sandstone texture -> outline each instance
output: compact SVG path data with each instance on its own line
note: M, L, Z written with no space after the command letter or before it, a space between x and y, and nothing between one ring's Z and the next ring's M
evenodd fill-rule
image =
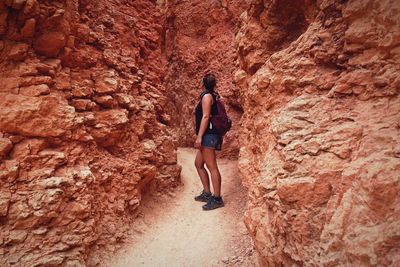
M162 81L167 71L159 62L162 57L162 45L163 17L153 1L76 1L0 0L0 249L0 266L93 266L98 263L96 252L115 245L123 240L130 224L135 219L143 190L168 190L179 183L180 168L176 163L176 142L173 132L164 119L170 116L165 106L169 101Z
M227 157L237 157L239 150L238 134L239 122L242 112L237 85L234 84L232 79L234 71L237 67L235 41L235 35L238 30L238 19L240 15L247 7L246 1L239 1L229 0L217 1L203 0L183 1L171 0L165 5L166 21L164 37L165 43L165 57L167 61L168 75L166 81L168 92L173 98L171 105L173 115L171 121L179 136L180 146L193 146L195 138L194 126L194 109L198 101L198 97L202 91L201 80L205 73L214 73L217 78L217 86L216 91L221 95L229 116L233 121L233 128L224 138L223 150L221 155Z
M255 0L131 1L115 0L83 1L6 0L0 3L0 266L97 266L100 254L119 245L138 212L143 192L166 191L179 184L180 167L176 163L176 146L194 146L193 112L201 89L200 80L207 71L215 73L219 82L217 90L222 96L235 125L225 138L222 156L239 158L239 173L250 194L245 222L260 257L261 266L400 266L400 260L400 56L400 2L396 0Z
M342 1L276 0L272 1L252 0L248 9L241 15L240 29L236 37L238 57L240 67L235 74L235 82L239 85L244 114L241 120L239 169L244 183L249 189L250 201L245 220L260 255L262 266L400 266L400 158L399 154L400 144L400 2L393 0L376 1L370 0L356 0Z

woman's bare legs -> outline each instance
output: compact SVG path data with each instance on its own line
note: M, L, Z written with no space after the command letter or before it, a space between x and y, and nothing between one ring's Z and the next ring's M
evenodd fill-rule
M209 148L203 147L201 148L202 160L205 162L208 169L210 171L214 194L215 197L220 197L221 195L221 177L217 164L215 150Z
M200 177L202 184L203 184L204 192L209 193L210 191L210 185L209 176L205 168L204 167L204 160L202 155L201 150L197 150L197 152L195 160L195 166Z

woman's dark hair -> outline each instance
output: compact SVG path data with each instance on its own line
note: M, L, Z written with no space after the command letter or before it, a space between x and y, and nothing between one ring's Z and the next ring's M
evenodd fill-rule
M206 90L210 91L214 91L215 86L217 81L216 80L215 76L212 74L206 74L203 79L203 83L206 89Z

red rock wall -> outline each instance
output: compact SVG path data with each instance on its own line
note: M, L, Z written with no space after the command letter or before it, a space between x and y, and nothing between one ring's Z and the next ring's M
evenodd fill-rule
M241 28L236 37L240 67L235 76L235 81L239 85L244 111L240 133L240 170L242 178L250 191L250 202L245 221L260 254L263 266L400 266L399 252L400 248L400 186L399 182L400 166L400 96L400 2L393 0L376 1L370 0L353 0L345 1L277 0L271 1L253 0L250 7L241 17Z
M165 55L168 60L168 74L166 82L168 93L173 96L174 102L171 108L176 113L172 121L179 134L181 146L193 146L195 138L194 125L194 108L197 103L199 95L202 91L201 80L206 72L215 73L218 82L216 89L221 95L233 122L233 129L225 136L224 141L222 156L237 157L239 148L237 135L239 122L242 112L237 86L232 81L236 60L235 35L238 29L237 24L240 15L247 5L244 1L212 1L196 0L194 1L168 1L165 7L167 18L165 29Z
M96 257L90 253L123 240L125 231L134 218L141 198L141 190L147 185L159 190L176 186L179 175L175 151L176 144L192 146L194 136L191 121L201 78L207 70L216 73L219 81L218 89L224 98L236 126L225 140L225 156L235 156L240 148L240 170L243 182L249 189L250 201L245 221L254 240L263 266L399 266L399 175L400 171L399 116L400 6L397 0L332 0L168 1L162 5L165 17L156 9L154 1L124 1L120 0L84 1L5 0L0 5L0 266L80 266L96 264Z
M86 1L69 0L65 1L8 0L0 2L0 233L0 266L83 266L96 264L96 257L86 257L106 245L112 246L124 239L124 234L134 217L141 200L141 190L148 184L158 191L175 186L179 180L180 169L176 164L176 158L174 134L170 127L171 117L166 106L169 101L163 82L166 70L160 62L164 18L152 1L124 1L120 0Z

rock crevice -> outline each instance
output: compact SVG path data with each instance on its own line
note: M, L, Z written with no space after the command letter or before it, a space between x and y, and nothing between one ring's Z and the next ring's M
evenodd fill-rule
M353 0L343 1L323 0L173 1L71 0L65 1L7 0L0 4L0 266L96 266L99 261L96 253L108 245L115 246L124 240L130 223L134 222L143 191L169 190L179 184L180 167L176 163L176 146L192 146L194 135L192 124L193 110L201 90L200 81L206 72L216 73L220 93L234 122L233 130L225 137L223 157L239 157L239 175L250 193L245 222L264 266L399 266L399 199L400 147L399 141L400 87L400 3L394 0Z

